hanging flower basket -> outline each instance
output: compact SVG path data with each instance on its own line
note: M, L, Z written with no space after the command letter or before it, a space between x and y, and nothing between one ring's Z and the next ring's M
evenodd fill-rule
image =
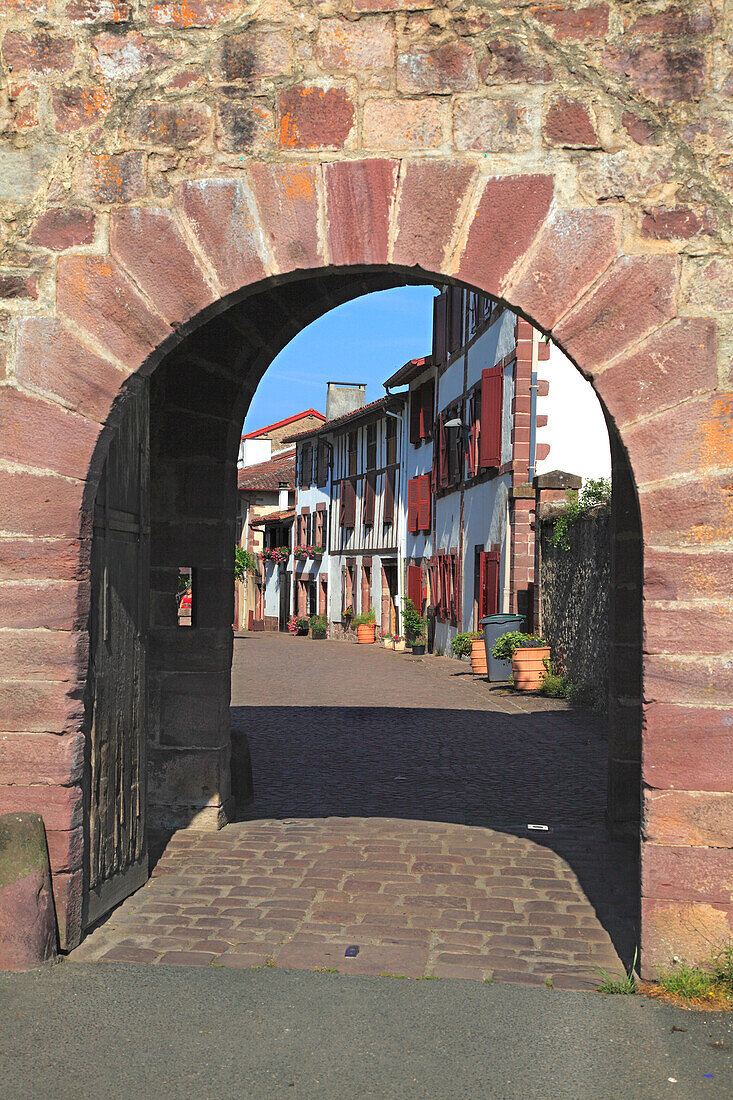
M285 565L289 558L290 552L288 547L278 547L261 550L260 557L264 562L271 562L278 565Z

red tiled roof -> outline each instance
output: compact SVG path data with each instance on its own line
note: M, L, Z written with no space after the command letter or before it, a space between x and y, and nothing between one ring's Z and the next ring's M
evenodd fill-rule
M279 453L266 462L256 464L238 469L238 489L245 490L276 491L281 488L295 489L296 472L295 467L295 448Z
M269 523L283 523L293 519L295 515L295 507L286 510L271 512L250 521L250 526L257 527L265 525Z
M386 389L395 386L407 384L415 378L430 368L433 364L432 355L422 357L410 360L401 367L388 379L383 383Z
M325 416L321 413L314 409L310 408L299 413L264 427L242 435L241 439L257 438L286 425L293 423L306 417L315 417L321 421L325 421Z
M294 442L338 428L345 424L382 412L388 405L393 409L400 405L404 404L404 395L390 395L365 405L342 416L325 422L318 427L307 430L285 438L284 442Z

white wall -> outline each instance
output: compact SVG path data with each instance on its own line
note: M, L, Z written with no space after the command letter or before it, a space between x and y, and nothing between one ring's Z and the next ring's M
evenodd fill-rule
M546 379L549 383L548 397L538 397L536 414L548 416L547 427L537 428L537 443L549 443L551 449L547 458L537 462L537 474L560 470L586 478L611 477L611 460L608 433L600 404L592 387L559 348L551 343L550 358L537 364L538 379Z
M279 617L279 565L270 561L263 562L265 579L264 608L264 613L265 617Z
M272 456L272 447L271 440L267 438L254 438L250 439L241 439L240 444L237 466L241 468L269 461Z

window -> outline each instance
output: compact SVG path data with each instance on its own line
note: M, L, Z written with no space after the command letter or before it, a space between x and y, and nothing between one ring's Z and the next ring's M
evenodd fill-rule
M316 479L318 487L324 487L328 481L329 469L330 447L324 440L317 443L317 457L316 461L317 471Z
M312 445L308 443L302 445L300 455L299 484L301 488L310 487L312 480Z
M447 344L448 289L446 288L434 299L433 314L433 350L436 366L440 367L445 364L448 355Z
M434 380L430 379L411 392L410 409L410 443L417 444L423 440L430 439L432 435L433 421L434 389Z
M347 434L347 452L348 474L350 477L355 476L357 472L358 452L358 433L354 431Z
M431 570L433 577L433 598L437 619L444 621L448 621L457 626L460 618L460 574L458 556L455 552L449 553L442 552L431 562Z
M314 524L313 545L326 549L326 512L325 507L318 506L318 509L314 516Z
M375 470L377 467L377 423L367 425L366 432L366 470Z
M180 566L178 570L177 587L177 621L179 627L193 627L195 620L195 572L191 566Z
M448 311L448 350L449 356L458 351L463 343L464 291L459 287L450 287L448 291L449 302Z
M478 385L469 395L467 403L467 424L469 429L467 457L467 478L475 477L479 470L481 414L481 389Z
M397 427L398 421L391 416L386 417L386 466L395 465L397 461Z
M490 551L478 550L478 580L476 606L478 620L488 615L498 614L499 602L499 568L500 556L499 551Z
M424 532L429 532L431 525L431 479L429 474L424 474L408 480L408 530L413 533Z
M394 506L396 487L396 468L392 466L385 471L384 482L383 526L387 526L392 524L394 520Z

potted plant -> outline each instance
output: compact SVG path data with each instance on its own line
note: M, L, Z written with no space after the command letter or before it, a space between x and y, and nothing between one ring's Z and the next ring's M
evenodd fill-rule
M304 561L308 559L308 547L304 546L296 546L293 551L293 556L295 560Z
M289 621L287 628L292 636L306 636L308 635L310 623L308 617L300 617L294 614Z
M425 622L413 603L411 599L407 598L403 609L401 613L406 637L411 645L413 655L423 655L425 651L425 644L424 640L426 632Z
M353 618L353 624L357 630L357 640L359 644L373 644L375 640L376 626L376 617L373 608L369 608L368 611L361 613Z
M405 652L406 648L406 640L404 636L398 635L393 636L393 649L397 652Z
M517 690L535 690L540 687L546 675L550 656L550 647L546 640L539 635L512 631L499 637L492 650L492 655L499 660L511 661L514 685Z
M394 648L394 639L392 635L388 633L381 633L379 635L383 648L393 650Z
M342 621L344 626L347 630L351 628L354 613L352 608L354 607L348 606L343 610L342 617Z
M315 560L319 559L323 556L324 550L323 546L310 545L305 548L306 549L308 558Z
M322 640L326 639L327 635L328 622L325 614L315 615L310 617L309 623L311 631L311 637L315 640Z
M472 673L486 676L488 672L485 646L482 633L474 631L457 634L452 640L451 645L454 655L459 658L466 656L470 657Z
M288 547L276 547L274 548L266 548L260 552L260 556L263 561L270 562L279 565L283 565L287 564L290 552Z

